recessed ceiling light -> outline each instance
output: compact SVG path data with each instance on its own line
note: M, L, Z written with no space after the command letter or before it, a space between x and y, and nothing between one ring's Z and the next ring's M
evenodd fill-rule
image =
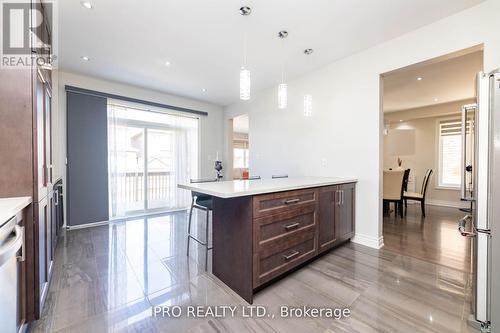
M279 31L278 36L281 39L283 39L287 37L288 36L288 32L285 30L281 30L283 31Z
M81 59L85 61L89 61L90 59L90 58L86 56L82 56Z
M400 118L399 122L403 122L402 118L401 120Z
M206 88L202 88L202 92L207 92L207 89Z
M436 98L434 98L434 102L437 102L439 100L436 96Z
M420 81L424 78L421 77L417 77L417 81Z
M309 55L313 53L314 50L310 48L308 48L303 51L305 55Z
M240 7L239 11L242 16L247 16L251 14L252 10L249 6L244 6Z
M93 5L88 1L82 1L80 2L83 7L87 9L92 9L93 7Z
M167 66L167 67L171 65L171 62L169 61L165 61L165 66Z

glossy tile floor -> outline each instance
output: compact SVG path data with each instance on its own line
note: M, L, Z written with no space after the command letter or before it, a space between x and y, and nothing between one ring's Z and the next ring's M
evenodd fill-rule
M465 320L469 312L469 273L384 249L376 250L352 243L340 247L258 293L253 305L265 305L269 312L276 313L276 318L231 318L169 319L152 317L151 305L242 305L247 304L212 275L196 264L205 262L200 246L189 259L185 256L187 215L184 211L162 216L131 220L94 228L67 232L60 240L57 249L54 276L42 317L32 328L33 332L436 332L469 332ZM278 318L280 305L303 306L349 307L352 314L350 318L338 320L325 318L293 319ZM194 225L204 225L201 214ZM203 228L197 227L199 233L203 236Z

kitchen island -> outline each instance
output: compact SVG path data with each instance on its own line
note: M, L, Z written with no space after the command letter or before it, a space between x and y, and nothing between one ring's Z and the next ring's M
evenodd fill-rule
M356 179L346 179L327 177L304 177L260 180L240 180L205 183L179 184L180 188L213 196L212 241L213 245L212 262L212 273L248 302L252 303L254 293L281 276L327 251L347 241L354 236L355 212L355 189Z

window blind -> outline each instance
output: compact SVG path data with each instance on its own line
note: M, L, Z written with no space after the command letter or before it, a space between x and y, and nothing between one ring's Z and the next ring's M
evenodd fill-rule
M441 120L439 123L440 129L440 135L443 136L456 135L460 135L461 133L462 122L461 119L456 118L458 119Z
M439 121L440 136L461 135L462 127L462 121L459 117L455 119L448 119ZM472 126L472 131L473 129L473 119L474 118L470 117L467 120L467 124L466 128L467 134L469 134Z
M457 187L461 184L462 166L462 119L458 117L455 118L443 119L439 121L439 163L438 176L439 186L448 187ZM474 119L472 114L467 120L466 125L467 139L467 145L469 146L473 144L470 133L474 131Z
M248 149L248 140L244 139L234 139L233 144L234 148L244 149Z

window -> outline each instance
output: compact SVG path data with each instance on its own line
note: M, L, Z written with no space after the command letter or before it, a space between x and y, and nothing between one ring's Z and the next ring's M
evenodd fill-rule
M235 139L233 145L234 145L233 154L233 168L248 168L249 166L249 158L248 139Z
M236 168L248 168L248 164L249 150L245 148L246 149L238 148L234 148L233 158L234 156L233 167Z
M453 119L439 120L439 145L438 149L439 155L438 184L439 187L452 188L459 188L462 180L462 137L461 133L462 121L458 118ZM469 131L472 119L469 119L467 129ZM468 139L467 145L471 144Z

